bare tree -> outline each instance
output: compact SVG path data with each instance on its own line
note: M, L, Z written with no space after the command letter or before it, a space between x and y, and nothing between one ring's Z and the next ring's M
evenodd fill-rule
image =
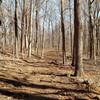
M69 0L69 10L70 22L70 42L71 52L71 56L73 51L73 47L72 36L72 26L71 19L72 21L71 12L71 0Z
M15 0L15 57L18 57L18 0Z
M20 47L21 53L23 53L23 49L24 41L25 29L25 12L26 6L26 2L27 1L23 0L23 9L22 7L23 11L22 9L22 15L21 28L21 49Z
M90 48L90 59L95 57L92 56L94 56L93 53L93 47L94 43L93 34L93 27L91 13L92 15L92 5L91 7L92 3L91 5L91 0L88 0L89 13L89 36Z
M44 58L44 56L45 50L44 52L45 46L45 34L44 23L46 18L47 6L47 0L45 0L45 5L46 3L45 9L45 13L43 19L43 28L42 41L42 48L41 57Z
M81 23L80 20L81 16L80 12L81 14L80 9L81 1L79 0L74 0L74 39L75 37L74 41L75 43L74 42L74 47L72 47L76 49L74 49L75 51L74 50L75 55L74 53L75 57L74 59L75 63L75 76L81 76L83 73L83 60L82 62L83 58L82 59L83 55L83 45L82 36L83 38L82 29Z
M33 5L32 7L33 3L32 0L30 0L30 11L29 22L29 26L28 30L29 34L28 45L28 57L31 57L32 49L32 11Z
M65 33L64 20L64 15L63 17L64 11L63 13L64 9L64 0L61 0L61 26L62 38L62 52L63 60L63 64L65 64L66 53L65 44Z

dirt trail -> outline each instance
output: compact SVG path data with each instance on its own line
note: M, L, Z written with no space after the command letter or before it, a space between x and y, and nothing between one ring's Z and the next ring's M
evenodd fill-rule
M47 61L47 59L42 60L38 58L34 57L30 59L22 58L24 59L16 59L2 54L3 58L0 59L0 100L59 100L79 100L77 99L83 100L81 99L87 100L91 100L94 98L98 98L100 94L100 93L99 93L95 91L89 91L87 85L83 83L81 83L74 77L67 77L67 73L68 69L70 72L70 68L66 66L67 67L56 65ZM96 100L98 99L93 99Z

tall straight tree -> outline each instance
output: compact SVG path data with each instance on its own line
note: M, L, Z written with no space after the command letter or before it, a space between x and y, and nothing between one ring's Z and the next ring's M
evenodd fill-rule
M75 50L74 54L75 52L75 59L74 57L75 63L75 76L81 76L83 73L83 62L82 64L83 57L82 59L83 55L82 56L83 53L83 41L82 40L83 34L81 30L82 30L81 24L80 20L81 22L80 17L81 19L81 13L80 15L81 11L80 13L81 6L80 8L81 2L81 0L74 0L74 39L75 37L74 42L75 46L74 44Z
M43 19L43 28L42 41L42 47L41 58L44 58L45 49L44 51L45 47L45 32L44 25L46 17L47 7L47 0L45 0L45 5L46 3L45 9L45 13Z
M32 0L30 0L30 10L29 23L28 33L29 33L28 46L28 57L31 57L32 47L32 12L33 4Z
M15 0L15 57L18 57L18 0Z
M26 3L25 5L26 1L27 0L23 0L23 3L22 14L21 27L21 46L20 50L21 48L21 53L23 53L24 38L25 28L25 12L26 6L25 8Z
M64 15L63 17L64 11L64 0L61 0L61 26L62 38L62 50L63 62L63 66L65 63L66 54L65 45L65 33L64 20Z
M39 15L39 6L40 0L35 0L35 9L36 7L35 12L35 20L36 32L35 45L35 50L38 55L38 37L39 25L39 17L38 19Z
M25 36L24 34L25 38L25 49L29 48L28 47L28 16L27 11L28 13L28 8L26 6L25 15Z
M93 38L95 38L93 33L93 29L94 27L92 21L92 5L94 1L95 0L88 0L89 14L89 35L90 49L90 59L95 59L96 55L95 54L95 39Z
M0 16L1 14L1 6L2 0L0 0ZM1 19L0 21L0 26L1 24Z
M71 18L72 20L71 11L71 0L69 0L69 11L70 23L70 45L71 49L70 47L71 51L71 56L72 54L73 48L72 45L73 47L72 40L72 29Z
M99 1L97 1L95 2L96 10L96 17L97 21L96 28L96 37L97 45L96 43L97 46L96 48L97 54L98 57L100 54L100 29L99 25L100 23L100 19L99 15L100 11Z

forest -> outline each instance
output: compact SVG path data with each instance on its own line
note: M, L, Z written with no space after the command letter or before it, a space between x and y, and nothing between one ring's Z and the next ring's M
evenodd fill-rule
M100 0L0 0L0 100L100 100Z

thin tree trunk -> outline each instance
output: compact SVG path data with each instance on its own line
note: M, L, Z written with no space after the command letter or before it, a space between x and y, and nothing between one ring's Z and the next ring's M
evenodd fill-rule
M25 5L26 1L24 0L23 1L23 6L22 15L21 28L21 47L20 50L22 54L23 52L24 40L25 28L25 7L26 3Z
M63 65L64 65L66 61L65 62L66 58L65 60L66 56L65 43L65 31L64 22L64 18L63 13L64 15L63 10L64 10L63 7L64 9L63 5L64 7L63 2L65 1L61 0L61 26L62 38L62 51L63 61Z
M0 0L0 16L2 11L1 10L1 6L2 0ZM2 23L1 20L0 18L0 20L0 27Z
M43 23L43 28L42 41L42 47L41 58L44 58L44 54L45 44L45 37L44 24L44 20ZM44 17L44 19L45 19L45 18Z
M53 22L51 20L51 24L52 36L52 42L51 45L52 43L52 48L54 48L54 33L53 26Z
M15 0L15 57L18 58L18 0Z
M44 58L44 54L45 50L44 52L45 44L45 35L44 24L46 16L47 6L47 1L46 1L45 14L43 20L43 29L42 42L42 48L41 57Z
M28 30L29 34L28 45L28 57L30 58L31 57L32 49L32 7L33 9L32 4L33 6L32 2L33 4L32 0L30 0L30 11L29 22L29 26Z
M59 32L58 37L58 53L60 50L60 32L61 34L60 26L60 22L59 20L59 25L58 34Z
M39 21L38 16L39 13L38 12L39 7L38 6L39 1L37 0L36 1L36 5L35 3L36 9L36 13L35 11L36 15L35 13L35 20L36 18L35 22L36 32L35 45L35 52L38 53L38 25Z
M25 18L25 49L28 49L28 15L26 13ZM27 10L26 11L27 13Z
M94 55L94 39L93 30L92 17L91 18L92 14L91 16L92 12L92 7L91 0L88 0L89 12L89 36L90 48L90 59L94 59L95 58Z
M71 54L71 56L73 51L73 47L72 34L72 29L71 18L72 20L71 13L71 0L69 0L69 10L70 22L70 42Z

